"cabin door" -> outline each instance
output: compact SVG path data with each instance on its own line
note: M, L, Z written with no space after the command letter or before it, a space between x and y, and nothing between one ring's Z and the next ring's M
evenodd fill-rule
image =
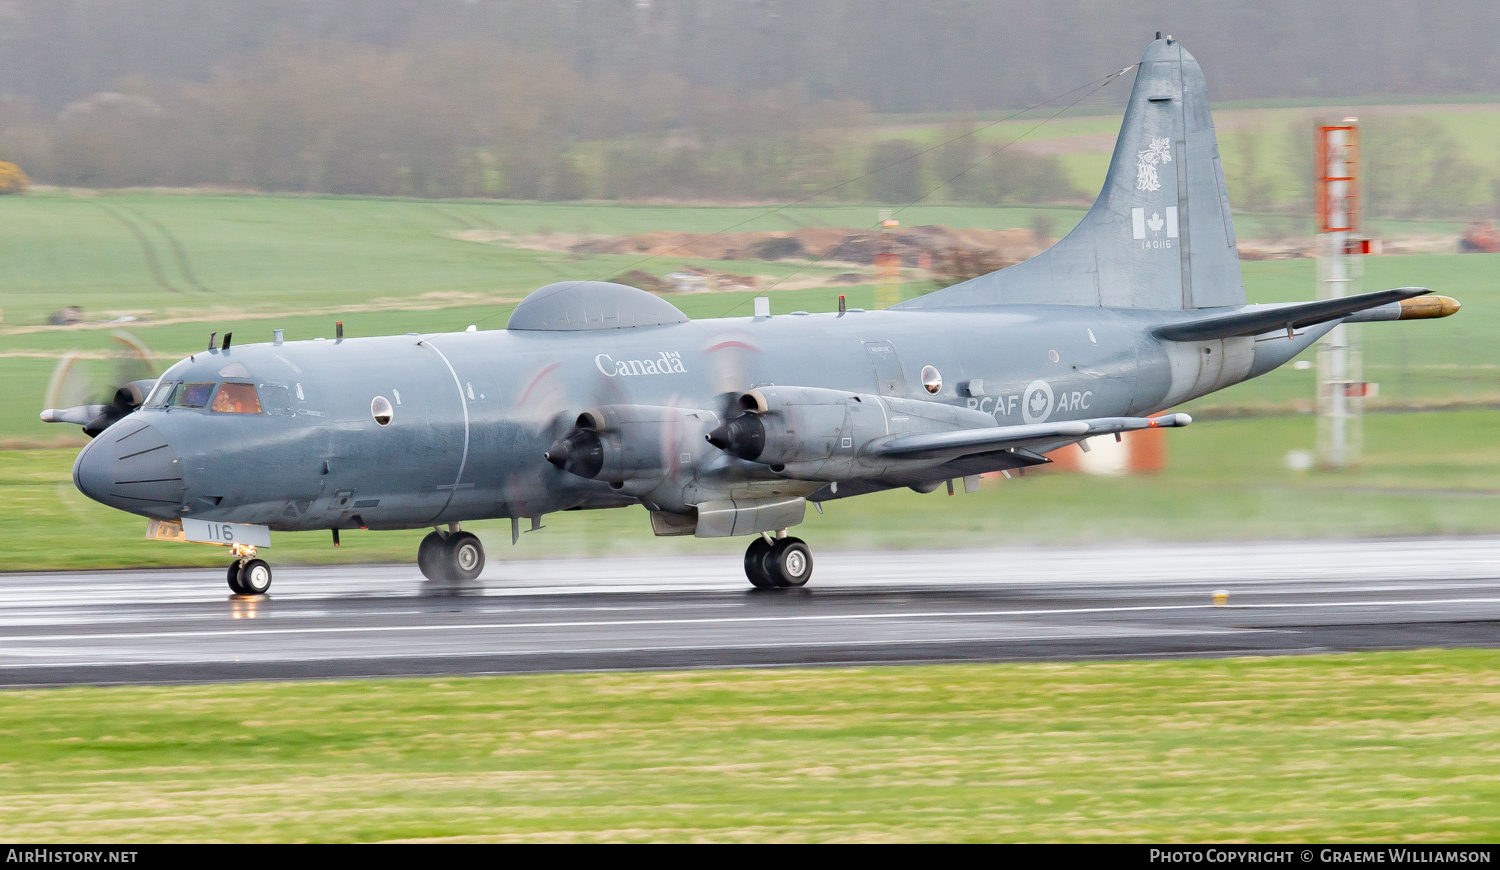
M877 393L881 395L894 396L905 396L907 392L906 381L901 363L895 349L889 341L866 341L864 344L873 367L877 385Z

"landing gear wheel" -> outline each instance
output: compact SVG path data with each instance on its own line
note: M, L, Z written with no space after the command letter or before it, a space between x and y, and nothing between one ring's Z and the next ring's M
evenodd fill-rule
M744 559L745 574L754 588L761 589L773 588L775 584L765 568L765 561L773 546L762 537L756 536L748 547Z
M777 540L763 561L766 574L777 588L792 588L804 586L812 574L813 562L810 549L801 539L789 537Z
M241 584L240 580L241 564L236 560L229 565L227 573L227 583L233 594L242 595L248 594Z
M240 566L238 581L242 594L257 595L266 594L272 582L272 572L268 563L260 559L253 559Z
M473 581L478 578L485 564L485 555L482 545L477 536L467 532L458 532L448 536L443 549L443 560L445 573L449 579L461 582Z
M445 535L435 531L425 536L420 545L417 558L419 568L424 577L431 581L438 582L450 580L445 571L443 553L445 541Z

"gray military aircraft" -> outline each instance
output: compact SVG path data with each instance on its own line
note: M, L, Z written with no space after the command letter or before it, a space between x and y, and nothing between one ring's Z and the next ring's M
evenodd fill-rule
M430 580L472 581L485 565L482 544L461 523L510 517L513 537L551 512L644 505L655 535L754 536L744 557L745 573L756 588L801 587L812 574L812 553L786 530L803 522L806 505L899 487L927 492L959 478L1047 463L1046 453L1092 436L1191 423L1186 413L1146 416L1273 370L1342 322L1446 317L1459 306L1422 288L1403 288L1307 303L1247 305L1225 185L1202 72L1192 56L1170 37L1152 42L1143 56L1102 193L1078 226L1055 246L1023 263L882 310L773 316L760 300L753 317L692 321L667 301L632 287L589 280L539 288L516 307L504 330L288 342L232 346L230 337L171 366L158 380L128 383L109 404L45 411L43 420L81 423L93 438L73 466L76 487L99 502L149 518L148 537L220 544L233 549L227 582L237 594L264 593L272 570L257 554L279 530L359 529L434 528L417 551L420 570Z

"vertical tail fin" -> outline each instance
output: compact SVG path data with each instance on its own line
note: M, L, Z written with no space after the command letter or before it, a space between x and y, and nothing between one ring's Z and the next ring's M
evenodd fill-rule
M1102 192L1080 223L1060 242L1032 259L902 304L907 309L1014 304L1060 304L1149 309L1184 309L1244 305L1245 297L1234 233L1203 72L1193 57L1172 38L1152 41L1142 58Z

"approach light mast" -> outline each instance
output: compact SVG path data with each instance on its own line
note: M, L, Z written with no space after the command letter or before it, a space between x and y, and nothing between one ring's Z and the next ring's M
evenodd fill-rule
M1369 251L1370 241L1359 237L1361 210L1359 167L1359 127L1357 118L1348 117L1337 123L1320 123L1316 129L1316 161L1315 202L1317 218L1318 299L1323 300L1358 294L1362 268L1361 255ZM1342 469L1358 463L1361 451L1363 399L1373 394L1374 385L1363 382L1358 326L1340 323L1318 344L1317 445L1318 462L1326 468Z

